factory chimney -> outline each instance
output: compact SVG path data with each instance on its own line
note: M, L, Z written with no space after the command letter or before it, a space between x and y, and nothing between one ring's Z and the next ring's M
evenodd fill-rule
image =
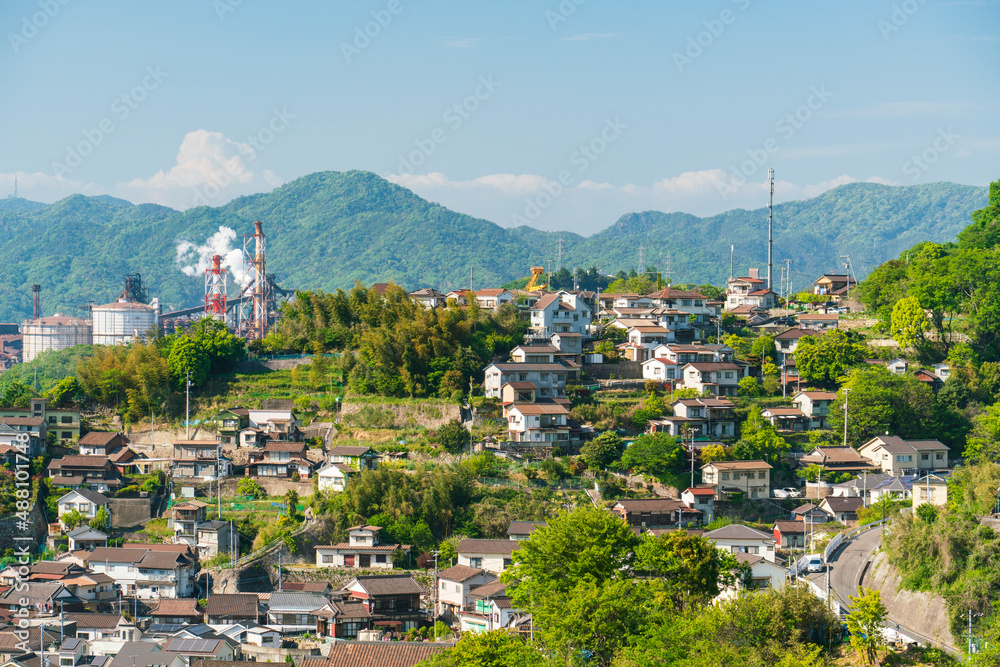
M35 320L39 319L40 315L40 296L41 286L37 284L33 284L31 288L33 299L33 319Z

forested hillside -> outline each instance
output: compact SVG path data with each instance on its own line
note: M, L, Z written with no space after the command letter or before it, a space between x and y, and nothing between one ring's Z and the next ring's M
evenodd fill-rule
M181 212L157 205L134 205L109 197L72 196L49 206L20 199L0 200L0 256L7 269L0 274L0 321L15 321L30 314L30 284L42 284L43 313L79 315L87 302L105 303L120 293L121 274L139 272L167 310L199 303L203 288L202 275L185 275L177 261L179 243L203 244L222 227L233 229L237 247L254 220L262 220L268 239L268 268L286 289L332 290L354 284L393 281L409 289L431 285L444 289L468 286L471 268L475 286L496 285L527 275L529 267L555 258L557 239L563 239L566 266L596 266L609 274L637 267L641 243L649 265L671 256L675 282L720 282L729 276L729 244L735 244L737 268L763 264L766 257L766 211L733 210L707 219L681 213L629 213L601 233L587 238L567 233L554 234L527 228L506 229L488 221L453 212L373 174L356 172L320 172L295 180L271 192L240 198L220 207L202 207ZM820 272L837 268L839 255L850 254L860 278L875 266L919 240L952 241L986 199L986 188L941 183L905 188L860 183L842 186L812 199L775 206L775 260L791 259L799 288Z

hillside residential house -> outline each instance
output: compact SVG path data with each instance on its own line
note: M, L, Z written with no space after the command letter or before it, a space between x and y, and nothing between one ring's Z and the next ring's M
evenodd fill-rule
M677 289L672 287L667 287L649 295L653 305L659 309L676 310L693 317L693 324L708 325L712 320L720 315L720 303L709 299L704 295L697 292Z
M733 397L737 395L739 381L746 376L747 366L733 362L691 362L682 367L680 387L695 390L700 394L707 392L714 396L726 396Z
M798 315L799 327L807 329L812 329L821 332L831 329L836 329L839 325L840 313L803 313Z
M93 641L99 640L128 642L136 639L139 633L136 627L117 613L67 612L64 616L65 620L76 624L76 634L77 638Z
M77 489L85 486L102 493L114 492L123 486L124 482L117 467L105 456L90 456L68 455L59 459L55 459L50 462L47 470L52 480L52 485L58 487Z
M66 535L68 539L68 552L81 551L92 551L98 547L107 547L108 535L101 531L91 528L86 525L81 525L74 529L67 532Z
M813 503L809 502L802 505L793 510L790 519L810 523L826 523L829 519L829 515Z
M331 463L340 463L348 465L358 471L368 469L373 470L378 467L379 457L379 453L371 447L363 446L337 446L330 449L328 453L328 461Z
M681 501L688 507L700 512L702 521L707 524L712 521L714 514L714 502L716 497L715 490L710 487L690 487L681 493Z
M252 623L256 625L260 619L260 605L258 596L254 594L218 594L214 593L207 598L206 612L207 622L211 625L224 625L238 623Z
M196 552L199 558L208 559L222 553L229 553L234 543L234 532L229 521L214 520L202 523L197 526L197 535Z
M436 613L451 622L457 621L460 613L470 605L470 592L475 588L498 580L495 575L484 570L461 565L456 565L439 572L437 576L437 590L438 605Z
M831 407L838 397L835 393L823 391L804 391L797 393L793 398L791 403L810 419L810 429L824 429L828 427L827 422Z
M112 547L98 548L84 556L84 563L95 573L106 574L114 578L125 596L135 596L143 599L191 597L194 592L195 575L198 568L197 560L186 545L128 544L124 547Z
M735 436L736 421L734 414L734 404L727 399L711 398L696 398L692 399L681 399L672 403L674 415L651 420L649 430L652 433L662 432L677 437L688 432L697 437L731 438Z
M197 546L197 529L199 525L207 521L206 514L207 503L193 499L188 499L174 505L170 510L171 515L170 522L174 531L173 544L186 544L192 547Z
M819 508L827 514L833 521L837 521L846 524L849 522L857 521L857 509L864 506L865 500L859 497L849 497L827 496L820 503Z
M557 350L557 360L578 360L583 350L584 334L573 332L555 332L550 337L550 342Z
M820 332L813 329L805 329L798 327L794 327L778 334L773 337L778 355L778 359L774 360L777 365L793 362L794 354L798 346L800 340L805 337L812 337L820 335Z
M0 609L4 609L11 613L5 615L9 617L24 608L33 616L42 615L51 615L59 610L60 606L71 611L81 610L83 606L83 600L73 595L63 582L55 581L27 581L0 594Z
M776 521L773 526L773 538L779 548L792 549L805 548L807 532L806 531L807 527L805 521L785 520L780 521Z
M689 508L679 500L668 498L658 498L656 499L629 499L619 500L612 505L611 511L617 514L632 528L647 529L680 527L685 520L699 523L700 512Z
M650 324L645 326L635 326L628 329L626 338L628 345L625 349L627 356L631 361L644 362L652 358L652 351L658 347L674 340L674 333L663 327Z
M460 614L460 632L485 632L510 627L511 619L521 613L513 605L506 591L506 584L499 581L494 581L474 588L469 595L469 602Z
M766 310L777 307L777 295L768 288L766 280L761 278L757 268L750 268L748 276L730 278L727 282L725 309L730 311L740 306L749 306L758 307Z
M379 538L381 526L359 525L349 529L349 542L330 545L315 546L316 566L326 568L331 567L393 569L393 556L399 550L405 552L410 549L410 545L382 543Z
M529 539L534 532L539 528L548 525L543 521L525 521L513 520L510 525L507 532L509 539L514 540L522 540Z
M802 432L810 430L811 420L804 412L797 408L787 407L769 407L762 410L761 415L765 419L779 430L797 432Z
M112 432L93 431L88 433L80 438L79 443L80 455L91 456L109 456L121 450L129 447L129 441L122 433Z
M112 602L118 598L118 593L115 587L115 580L104 574L83 574L76 576L59 581L69 589L70 593L86 603Z
M857 286L857 281L851 275L835 274L823 274L820 278L815 281L813 285L813 294L829 296L829 300L838 303L842 302L847 300L850 290Z
M677 379L678 371L677 363L666 358L658 357L648 359L642 363L642 375L644 380L652 380L658 382L672 382Z
M510 362L521 364L551 364L556 362L555 356L559 351L555 346L549 345L540 344L536 345L520 345L514 348L510 354Z
M571 332L589 336L593 310L582 297L564 290L541 297L530 309L529 336L540 338L548 338L554 333L560 333Z
M832 472L856 474L874 470L875 466L867 459L861 455L853 447L833 446L817 446L808 454L799 459L799 466L803 468L813 465L818 465L827 471Z
M570 428L568 421L570 413L567 407L560 403L514 403L505 410L508 422L508 439L517 442L535 442L568 443L570 438Z
M493 363L485 368L484 393L487 398L499 398L504 384L515 382L529 382L537 386L537 398L564 398L568 369L559 363L543 364Z
M191 624L195 625L201 622L204 617L203 613L197 609L198 600L191 598L180 598L178 599L163 599L158 602L156 607L150 614L154 623L167 624Z
M359 473L358 471L348 465L341 463L331 463L319 469L316 473L318 480L318 487L320 491L342 492L346 487L351 478Z
M392 628L396 631L406 632L426 622L427 614L421 609L422 587L409 575L382 575L378 576L358 576L344 587L351 601L360 601L371 615L373 625Z
M58 505L58 515L60 519L67 514L76 511L80 513L89 520L94 518L101 507L107 508L110 503L109 499L100 493L91 489L82 488L73 490L59 498Z
M730 362L734 360L735 351L727 345L696 343L672 343L663 345L654 349L654 357L665 358L678 364L683 365L689 362Z
M775 540L771 535L742 524L732 524L705 533L703 537L713 541L719 549L735 554L743 553L758 555L772 563L775 561Z
M236 406L222 411L215 415L214 420L217 432L221 441L226 444L238 447L242 444L240 435L243 430L250 428L250 411L246 408Z
M293 410L276 408L274 409L252 409L248 411L251 426L261 430L273 440L290 441L302 441L302 434L300 430L301 422Z
M53 432L58 440L63 443L73 440L79 440L81 419L79 410L70 408L64 409L47 408L47 400L43 398L31 398L27 408L7 407L0 407L0 422L6 418L41 419L45 425L45 433L40 433L40 439L44 441L47 436L48 432ZM40 442L40 446L44 448L46 443ZM0 341L0 348L2 348L2 341Z
M173 443L173 452L172 456L173 464L171 475L175 477L195 479L205 481L213 481L217 479L217 475L224 477L229 476L231 460L223 454L222 443L216 440L178 440Z
M912 488L913 508L914 512L919 505L929 503L938 506L942 506L946 504L948 499L948 487L949 477L941 474L929 473L915 480L914 479Z
M291 478L296 474L301 479L308 479L311 475L313 463L308 460L306 452L307 448L306 443L302 442L276 441L268 441L260 452L250 452L246 471L247 477L271 477L284 479Z
M511 555L519 546L518 540L473 539L469 538L460 541L457 548L458 556L458 564L477 569L482 569L498 575L511 565Z
M434 309L440 307L445 307L447 304L447 296L436 289L428 287L419 289L409 293L410 299L416 302L425 308L430 309Z
M706 464L701 467L703 484L711 487L717 492L717 497L728 496L740 493L751 499L757 498L764 499L770 497L770 471L772 466L765 461L754 460L752 461L732 461L724 462L720 461Z
M907 441L897 436L876 436L859 448L859 454L869 460L883 472L894 476L913 475L921 472L947 468L949 447L936 440L913 440Z
M47 431L45 421L40 417L1 417L0 422L0 446L17 447L20 452L18 436L28 435L28 442L23 453L32 459L43 454L47 451L46 435Z
M267 625L279 631L283 634L299 634L305 632L316 632L320 610L329 604L329 600L324 596L318 594L305 592L272 592L268 601Z
M726 590L720 597L727 598L737 594L739 590L781 590L787 583L787 569L761 555L742 552L734 555L737 561L749 566L751 571L751 582L748 586L744 586L743 582L737 582L735 588Z
M480 308L490 310L494 310L504 304L516 301L516 295L510 291L505 289L489 288L475 291L475 299Z

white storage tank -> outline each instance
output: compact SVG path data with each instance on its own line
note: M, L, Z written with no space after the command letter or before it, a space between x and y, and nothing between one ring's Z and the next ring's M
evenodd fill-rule
M92 343L92 330L91 323L87 320L57 315L31 320L24 320L21 325L23 339L22 354L23 362L30 362L42 352L50 350L60 350L79 345Z
M93 340L94 345L123 345L143 336L152 328L158 324L159 313L158 300L154 298L150 304L121 300L116 302L92 308Z

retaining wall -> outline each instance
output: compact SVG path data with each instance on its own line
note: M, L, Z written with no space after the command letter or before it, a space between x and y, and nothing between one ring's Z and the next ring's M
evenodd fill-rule
M583 372L595 379L611 379L612 376L617 379L642 379L642 364L638 362L627 361L623 361L616 364L583 364Z
M26 531L18 525L21 520L15 516L11 516L0 519L0 553L8 549L16 549L18 545L24 545L23 541L15 541L15 537L21 537L28 533L33 537L30 546L32 553L37 552L40 545L44 544L47 537L47 524L41 504L36 502L32 507L29 513L30 524Z
M453 419L461 420L461 406L453 403L432 404L428 403L400 404L366 403L359 403L345 402L341 408L341 423L349 427L356 425L349 422L348 416L358 413L367 405L382 411L388 411L392 413L394 427L406 427L423 426L427 428L439 428ZM362 423L356 426L363 428Z

